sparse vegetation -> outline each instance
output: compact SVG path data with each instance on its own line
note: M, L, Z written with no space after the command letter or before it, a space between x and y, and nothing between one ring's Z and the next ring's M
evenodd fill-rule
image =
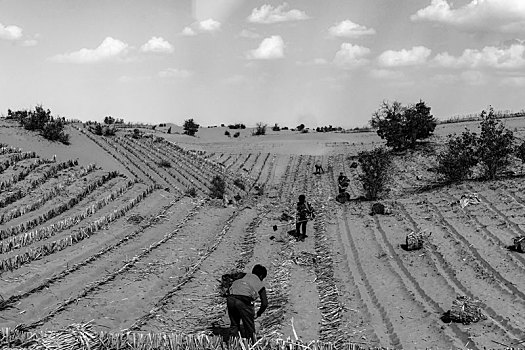
M358 153L358 158L361 168L361 172L359 175L359 180L361 181L365 194L366 200L376 200L381 194L385 193L387 189L386 185L390 179L391 163L391 156L389 152L381 146L370 151L363 151Z
M64 133L65 118L52 117L50 109L45 110L41 105L37 105L34 110L28 110L14 111L8 110L7 119L16 119L26 130L33 131L38 131L45 139L52 141L58 141L64 144L69 144L69 134Z

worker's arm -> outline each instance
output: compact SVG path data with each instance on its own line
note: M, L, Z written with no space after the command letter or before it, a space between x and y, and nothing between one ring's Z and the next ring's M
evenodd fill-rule
M265 287L263 287L259 292L260 299L261 301L261 305L258 311L257 312L256 317L259 318L266 309L268 306L268 301Z

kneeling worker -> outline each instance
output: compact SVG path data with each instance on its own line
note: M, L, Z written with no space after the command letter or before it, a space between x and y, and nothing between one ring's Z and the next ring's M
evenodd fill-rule
M255 333L255 319L261 316L268 306L268 302L265 287L262 281L267 277L267 269L263 266L258 264L252 269L252 273L247 273L244 277L233 282L229 290L229 294L227 298L227 307L230 320L230 335L234 337L238 333L241 320L245 331L245 338L250 339L254 343L256 342ZM255 315L254 302L260 297L261 301L261 306Z

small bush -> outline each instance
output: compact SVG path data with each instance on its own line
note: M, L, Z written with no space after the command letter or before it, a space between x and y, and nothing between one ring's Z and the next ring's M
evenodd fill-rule
M255 191L256 195L261 196L264 194L265 190L265 185L266 184L262 183L254 186Z
M238 178L234 180L233 184L239 188L243 190L245 190L245 185L243 180L239 178Z
M133 131L132 137L135 139L138 139L142 137L142 135L139 129L135 128Z
M231 137L231 135L229 131L227 129L224 134L226 136Z
M266 131L267 125L262 123L263 122L258 122L255 129L252 133L252 136L256 136L265 135L266 133Z
M361 173L359 177L365 192L365 197L369 200L374 200L387 190L386 186L390 178L391 156L387 150L381 147L379 147L369 151L363 151L358 153L358 160L361 166Z
M190 197L195 198L197 195L197 189L196 191L195 187L189 187L191 188L187 188L185 192L185 195Z
M281 129L276 122L272 128L273 131L280 131Z
M164 159L163 159L159 161L158 164L160 167L164 167L167 168L171 167L171 163L168 161Z
M472 175L472 168L477 164L478 160L476 156L478 141L477 134L466 131L459 135L449 135L448 139L445 145L445 149L438 156L438 165L436 169L436 172L444 177L447 182L457 182L466 179Z
M236 132L233 136L234 138L238 138L240 136L240 132Z
M211 180L210 196L213 198L223 199L225 194L226 186L225 180L221 176L217 175Z

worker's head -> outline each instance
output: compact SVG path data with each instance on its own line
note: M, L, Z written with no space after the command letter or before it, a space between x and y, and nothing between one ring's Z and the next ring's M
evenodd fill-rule
M256 264L253 268L251 273L259 277L261 281L265 279L263 278L266 278L267 274L267 269L263 266L259 264Z
M305 202L305 198L306 199L304 194L301 194L299 197L299 202L301 202L301 203Z

